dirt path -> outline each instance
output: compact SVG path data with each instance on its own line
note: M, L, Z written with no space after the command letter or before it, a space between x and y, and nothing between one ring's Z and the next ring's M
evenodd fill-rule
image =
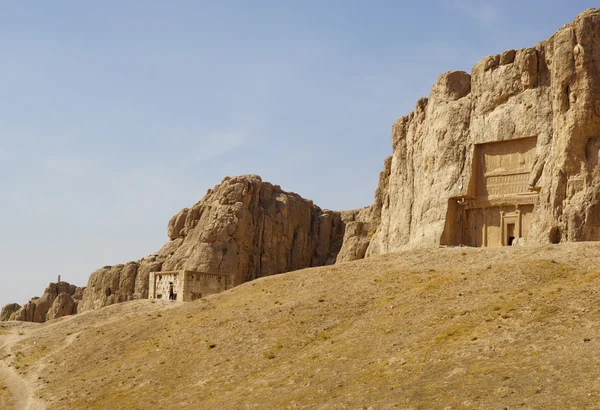
M7 365L6 360L10 351L11 346L26 335L26 331L16 328L12 328L5 334L0 335L0 378L9 389L15 402L14 409L19 410L45 410L46 406L44 402L34 397L35 389L32 383L27 379L22 377L12 368Z
M19 376L13 369L9 367L2 361L0 361L0 377L11 392L15 403L15 410L45 410L46 408L44 402L34 397L34 389L29 381Z
M18 323L6 323L0 324L0 380L8 389L11 394L15 409L34 410L43 410L49 407L49 402L38 398L37 384L38 376L51 373L47 368L53 366L50 360L58 355L76 341L81 334L89 328L102 327L114 322L118 322L124 320L131 315L135 316L140 314L140 309L145 309L149 312L165 310L180 306L182 303L163 303L157 302L150 304L131 303L127 305L109 307L98 311L92 311L77 315L69 316L57 321L48 322L44 324ZM32 341L41 337L52 341L48 350L33 363L29 363L25 376L9 365L13 361L15 352L13 347L17 345L22 349L24 340ZM76 329L79 322L84 321L87 314L95 315L91 325L85 327L77 332L65 334L64 327L68 326ZM0 404L0 410L3 410L7 407ZM119 314L115 315L113 310L118 310Z

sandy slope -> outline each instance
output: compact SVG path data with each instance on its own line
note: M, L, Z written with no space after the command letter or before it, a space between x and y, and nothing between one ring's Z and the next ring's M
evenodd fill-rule
M127 320L143 311L152 312L158 310L164 310L179 305L159 302L155 304L142 303L141 309L133 303L116 306L96 312L93 318L87 318L86 314L68 317L43 324L14 322L5 322L0 324L0 409L9 408L28 410L42 410L48 407L48 403L39 392L42 388L41 380L44 373L53 371L52 357L60 356L61 351L68 348L79 337L80 333L67 332L63 334L56 330L63 327L89 329L99 325L106 326L117 320ZM115 316L113 310L118 309L119 315Z
M0 402L2 408L14 407L15 409L32 410L41 410L45 409L45 404L34 396L35 388L28 375L19 375L13 367L9 366L6 362L9 357L12 346L19 341L19 339L25 338L31 326L30 324L4 323L0 328L0 369L0 389L4 390L4 394L0 394Z
M53 408L127 409L170 408L307 408L328 409L353 408L451 409L474 408L597 408L600 403L600 243L579 243L530 248L473 249L465 248L418 250L328 267L303 270L256 281L187 305L139 300L40 325L27 324L13 325L10 343L2 349L11 354L1 360L29 383L34 396ZM22 326L24 334L15 339L14 331Z

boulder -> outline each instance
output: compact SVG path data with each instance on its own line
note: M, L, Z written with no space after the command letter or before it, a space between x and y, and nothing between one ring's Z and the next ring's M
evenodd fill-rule
M48 311L46 315L46 320L50 320L77 313L77 305L76 301L72 297L72 296L65 292L61 292L56 298L53 303L51 307Z
M34 296L29 302L24 305L17 311L12 315L10 320L23 321L32 322L34 321L34 317L36 306L36 302L39 298Z
M33 298L12 315L11 314L10 320L24 321L41 323L54 318L76 313L76 307L78 298L80 299L83 293L83 289L62 281L57 283L50 283L43 293L42 297L37 297ZM59 298L60 294L65 296Z
M6 305L5 305L0 312L0 321L5 321L9 320L12 314L18 311L21 307L22 306L16 303L11 303Z

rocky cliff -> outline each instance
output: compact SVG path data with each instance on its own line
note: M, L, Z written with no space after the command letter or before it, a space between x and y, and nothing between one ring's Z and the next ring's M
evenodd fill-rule
M10 320L24 321L42 323L46 321L77 313L77 306L82 298L84 289L70 284L66 282L58 282L56 283L50 283L40 298L34 297L26 304L13 311L9 317ZM19 305L14 304L13 308ZM11 305L6 306L11 307Z
M91 275L79 311L84 311L128 300L148 297L148 282L149 272L185 270L215 273L234 273L236 285L260 277L303 268L334 263L341 247L344 234L344 226L341 213L322 209L297 194L283 191L279 186L264 182L259 176L246 175L232 178L225 178L222 183L209 190L203 199L192 207L184 209L174 216L168 224L169 241L158 252L139 261L100 269Z
M467 244L486 247L488 236L496 233L501 240L509 224L502 226L499 217L490 213L492 207L504 216L507 206L512 206L516 214L524 214L533 208L530 220L519 220L521 243L543 243L569 241L600 240L600 170L598 163L600 144L600 9L591 9L579 15L573 23L563 27L549 39L529 48L509 51L482 59L470 72L449 72L441 75L427 98L419 100L414 111L396 122L392 129L393 154L389 168L389 179L382 195L381 219L371 239L363 229L358 236L369 243L366 256L418 247ZM527 144L527 137L532 141L531 164L527 163L529 154L521 147ZM507 142L502 146L488 148L484 145L495 142ZM532 208L519 210L518 206L525 203ZM505 152L505 156L493 154L494 149ZM480 160L477 155L477 149L483 151ZM525 191L519 184L527 184Z
M600 240L600 34L600 9L592 9L583 13L548 39L530 48L508 51L481 59L469 73L456 71L442 74L434 85L428 98L420 99L412 113L399 119L392 127L392 156L385 160L373 205L358 210L337 212L320 209L311 202L253 176L226 178L193 207L184 209L172 218L168 225L169 241L156 253L136 262L102 268L91 275L79 312L127 300L147 297L149 272L181 269L214 273L234 273L236 285L260 277L302 268L346 261L409 248L449 245L492 246L569 241Z
M336 262L345 262L364 258L372 237L375 233L381 221L381 213L385 202L388 201L388 194L389 180L391 169L392 157L387 157L384 162L384 170L380 173L378 186L375 193L375 200L372 205L361 209L349 211L344 211L341 213L344 224L344 235L343 244L337 258Z

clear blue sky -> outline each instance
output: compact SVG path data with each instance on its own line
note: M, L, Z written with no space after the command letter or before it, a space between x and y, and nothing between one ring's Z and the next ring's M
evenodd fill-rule
M40 1L0 1L0 248L0 304L14 301L22 304L42 291L58 274L71 283L85 286L90 272L105 265L123 263L155 252L167 240L166 226L170 217L184 207L191 206L226 175L256 173L329 209L354 209L371 203L384 158L391 154L390 128L396 118L411 111L418 97L427 95L438 75L448 70L469 70L480 58L509 49L530 46L546 38L596 1L488 1L464 0L430 1L352 1L330 0L302 1Z

